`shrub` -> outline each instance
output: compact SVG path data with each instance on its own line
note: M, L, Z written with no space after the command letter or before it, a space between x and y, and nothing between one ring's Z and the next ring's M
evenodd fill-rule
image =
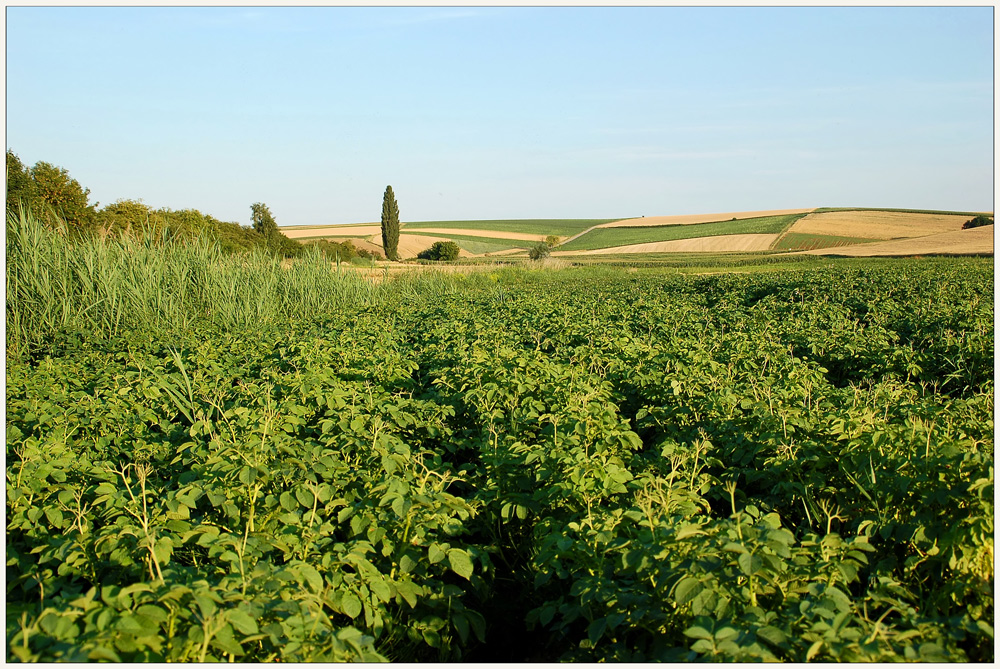
M375 260L384 260L382 254L377 251L372 251L361 248L356 249L358 257L366 259Z
M320 239L307 244L307 246L313 246L317 247L323 256L330 261L338 258L342 261L350 261L359 255L359 251L353 244L352 240L345 240L341 242L337 242L325 239Z
M419 253L417 259L437 261L450 261L459 258L460 248L455 242L445 242L439 241L434 243L431 247Z
M963 224L962 229L967 229L989 225L993 225L994 222L992 217L984 215L978 215Z
M539 243L530 249L528 255L531 260L540 260L549 257L551 251L549 246L545 243Z

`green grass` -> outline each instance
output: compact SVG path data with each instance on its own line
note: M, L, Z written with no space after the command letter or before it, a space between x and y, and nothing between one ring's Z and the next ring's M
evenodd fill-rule
M726 235L745 234L774 234L782 232L805 214L786 215L762 217L697 224L637 227L599 228L557 248L562 251L591 250L627 245Z
M771 248L776 251L798 251L845 246L878 241L870 238L865 238L798 233L790 232L781 237Z
M189 243L162 235L91 237L76 241L65 238L38 221L29 212L7 213L6 231L7 352L16 354L71 332L87 332L112 337L124 331L145 330L166 333L183 331L198 319L206 319L226 328L302 317L318 311L356 307L369 303L381 289L356 275L332 271L330 263L313 252L285 267L280 260L261 251L230 256L205 238Z
M429 221L404 223L401 228L401 232L409 232L423 228L446 228L488 230L493 231L565 236L571 236L596 225L624 219L519 219L517 220L481 220L459 221Z

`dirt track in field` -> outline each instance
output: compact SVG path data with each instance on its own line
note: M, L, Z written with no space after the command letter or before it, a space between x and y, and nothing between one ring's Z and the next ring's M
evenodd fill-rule
M994 226L984 226L977 228L938 233L916 238L867 243L856 245L813 250L801 253L813 255L831 255L855 257L927 255L936 254L992 254L994 250Z
M555 251L553 255L560 256L581 255L624 254L670 252L742 252L767 250L777 238L778 234L745 234L741 235L727 235L637 244L583 251Z
M919 237L960 230L961 225L973 217L964 215L921 214L917 213L873 211L836 211L810 214L795 222L787 232L796 233L853 237L886 240Z
M734 218L741 219L812 212L816 208L792 209L757 211L751 211L709 214L662 216L655 216L629 219L602 224L594 227L606 228L611 227L638 227L672 225L683 225L722 221L728 221Z

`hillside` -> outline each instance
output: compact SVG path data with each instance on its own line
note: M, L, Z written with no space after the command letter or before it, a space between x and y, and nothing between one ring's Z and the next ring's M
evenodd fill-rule
M796 209L614 219L542 219L403 222L398 250L404 259L411 259L437 241L453 241L461 248L461 258L499 256L525 258L529 249L553 235L560 240L551 253L560 257L662 253L802 253L849 256L953 254L993 254L993 227L964 232L961 225L975 214L966 212L826 208L822 209ZM382 246L379 223L362 223L350 225L283 227L285 235L304 242L317 239L350 240L358 247L378 249Z

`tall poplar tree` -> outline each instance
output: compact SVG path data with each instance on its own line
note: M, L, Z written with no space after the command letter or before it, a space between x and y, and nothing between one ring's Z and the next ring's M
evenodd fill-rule
M386 187L383 202L381 221L381 228L384 252L388 260L399 261L398 251L399 231L399 209L391 185Z

